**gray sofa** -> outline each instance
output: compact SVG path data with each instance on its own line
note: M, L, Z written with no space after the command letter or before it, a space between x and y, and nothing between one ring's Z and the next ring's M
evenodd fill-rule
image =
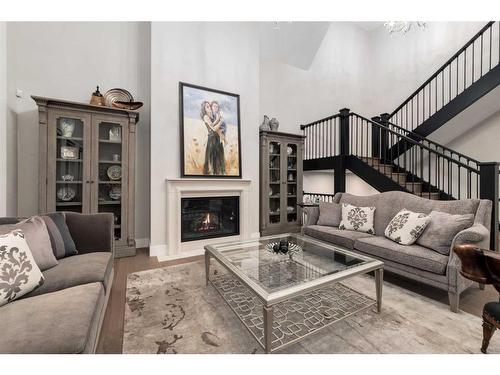
M66 353L95 353L101 326L104 317L113 279L113 215L107 213L87 215L67 212L66 222L78 250L78 255L59 259L59 264L43 272L45 279L43 285L17 300L0 307L0 353L51 353L55 354ZM1 223L11 223L16 221L3 218Z
M474 222L473 226L458 233L453 240L452 245L467 243L473 243L482 248L489 248L489 241L492 204L490 200L469 200L439 201L422 198L403 192L395 191L366 196L356 196L346 193L337 193L333 199L333 203L347 203L357 206L375 206L374 225L375 235L352 231L340 230L336 227L317 225L319 214L319 207L305 207L305 220L302 234L342 246L383 261L385 270L432 286L447 291L449 295L451 311L458 312L460 293L473 284L459 274L460 267L460 261L450 248L450 256L441 254L425 247L414 244L410 246L401 245L392 241L384 236L384 230L393 217L403 208L416 212L429 213L434 210L454 214L474 214Z

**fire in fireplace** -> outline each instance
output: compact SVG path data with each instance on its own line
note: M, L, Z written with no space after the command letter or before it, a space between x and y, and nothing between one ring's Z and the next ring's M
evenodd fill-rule
M181 198L181 241L184 242L226 236L239 235L239 196L232 196L230 197L207 197L185 198Z

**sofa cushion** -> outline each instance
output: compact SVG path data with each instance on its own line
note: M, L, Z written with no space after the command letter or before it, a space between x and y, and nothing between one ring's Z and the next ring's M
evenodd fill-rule
M391 220L384 233L386 237L402 245L411 245L416 242L416 241L430 222L430 216L422 213L417 213L403 209Z
M415 244L410 246L398 244L384 237L359 238L354 244L354 248L364 253L376 256L380 258L385 259L437 274L445 274L448 261L448 256L440 254L432 250Z
M472 226L474 219L474 215L470 214L462 215L452 215L447 213L436 211L432 211L430 214L431 221L416 243L436 251L444 255L448 255L450 251L452 242L455 236L461 231Z
M19 229L0 236L0 306L4 305L30 292L39 286L43 284L44 280L42 273L36 263L28 245L23 232Z
M108 284L113 269L112 264L113 260L110 252L97 252L93 253L83 254L60 259L58 265L44 272L45 281L43 285L25 296L30 297L37 295L48 293L88 283L99 282L103 283L105 290L107 291Z
M318 225L322 225L336 227L340 225L342 209L341 205L337 203L323 202L319 202L319 217L317 223Z
M53 254L49 234L46 225L40 216L34 216L14 224L6 224L0 226L0 234L5 234L17 229L22 230L25 236L26 241L37 264L41 271L44 271L58 264L57 260Z
M99 315L96 311L101 309L104 301L104 290L101 283L91 283L51 293L12 302L0 308L0 353L49 353L58 354L69 353L74 354L88 351L88 342L95 324L98 324Z
M353 250L355 240L360 238L373 237L372 235L362 232L353 231L345 230L340 230L337 228L328 226L313 225L304 227L304 234L332 244L342 246Z

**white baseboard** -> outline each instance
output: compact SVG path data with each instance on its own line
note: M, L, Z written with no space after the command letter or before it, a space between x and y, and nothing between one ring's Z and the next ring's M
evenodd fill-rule
M161 262L169 261L178 259L187 258L195 256L203 255L205 251L203 250L205 249L196 249L198 250L189 251L173 255L161 255L157 256L158 261Z
M166 256L167 252L167 248L166 244L161 244L163 245L154 245L149 247L149 252L151 257L156 256L158 257L162 257Z
M145 248L149 247L149 242L150 244L149 238L136 238L135 240L136 244L136 248Z

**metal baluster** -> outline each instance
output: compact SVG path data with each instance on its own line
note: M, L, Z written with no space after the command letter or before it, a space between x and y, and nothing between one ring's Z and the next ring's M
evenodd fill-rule
M490 48L489 55L489 70L491 70L492 64L492 26L490 26L489 31L489 43L490 41L489 50Z
M466 63L467 49L465 49L464 52L464 83L463 88L464 86L464 90L465 92L466 82Z
M461 167L462 166L458 165L458 199L461 199L461 180L460 182L461 176Z
M481 34L481 40L480 38L481 44L480 42L481 48L481 54L480 58L481 57L480 61L481 67L480 77L484 76L483 75L483 34Z
M472 85L475 81L475 72L474 65L475 59L474 55L475 47L475 40L472 44Z

